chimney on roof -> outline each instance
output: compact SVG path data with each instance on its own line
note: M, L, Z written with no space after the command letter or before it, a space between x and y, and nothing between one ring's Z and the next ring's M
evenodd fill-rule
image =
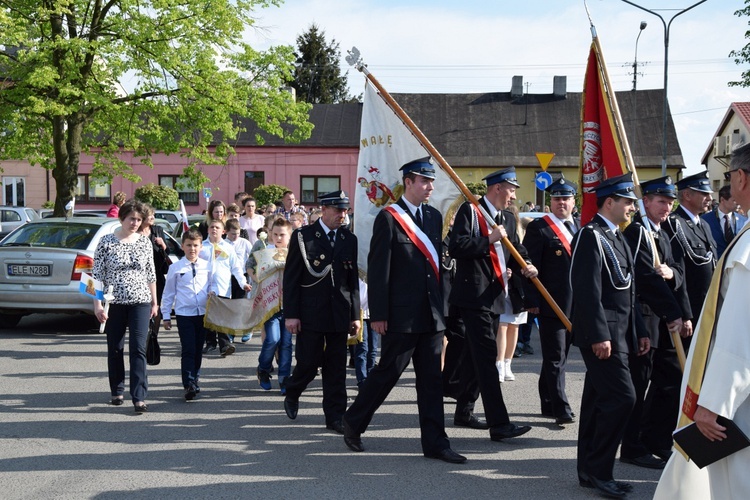
M512 79L511 98L519 98L523 96L523 76L513 76Z
M566 99L566 88L567 76L553 76L553 95L555 98Z

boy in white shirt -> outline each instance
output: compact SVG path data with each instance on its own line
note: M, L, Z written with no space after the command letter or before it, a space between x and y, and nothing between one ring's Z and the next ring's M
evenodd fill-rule
M205 341L206 333L203 324L209 288L212 276L209 261L199 258L199 253L202 247L202 237L198 229L191 229L182 235L182 246L185 256L170 266L166 280L161 307L165 330L171 330L171 312L174 308L181 347L181 363L182 381L185 392L184 396L187 401L193 400L200 391L199 382L202 359L202 348Z
M231 278L234 277L245 292L249 292L251 288L244 275L244 271L240 263L233 246L221 238L224 232L224 223L219 219L213 219L208 226L208 240L203 242L203 246L199 256L210 262L212 273L212 279L209 292L222 297L231 298ZM228 335L218 332L218 343L222 357L233 354L236 350ZM216 344L208 339L206 347L206 352L216 349Z

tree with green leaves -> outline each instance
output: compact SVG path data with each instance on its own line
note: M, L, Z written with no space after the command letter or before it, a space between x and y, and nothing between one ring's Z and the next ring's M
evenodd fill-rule
M312 104L323 103L328 104L357 101L358 99L348 94L348 71L342 74L339 64L340 56L339 43L333 39L329 44L326 40L325 32L319 29L317 25L312 24L308 31L297 37L297 46L294 79L291 83L297 94L298 99Z
M0 159L24 160L51 170L56 183L55 215L63 215L66 205L75 194L80 154L87 153L96 159L91 177L107 183L116 175L139 183L138 175L119 157L122 150L133 151L141 162L151 167L154 153L181 154L190 159L184 173L196 189L208 179L199 166L224 164L233 151L231 144L243 130L243 119L250 118L262 131L295 143L309 137L313 126L307 121L310 105L293 101L285 87L293 77L295 56L292 47L282 46L260 52L243 42L243 34L253 26L252 13L257 9L280 5L281 0L183 0L176 2L151 0L0 0L0 132ZM260 133L255 138L262 145Z
M741 50L737 51L735 50L730 52L729 57L734 58L735 63L739 65L750 63L750 43L747 43ZM742 80L729 82L729 86L733 86L750 87L750 70L746 70L741 73ZM745 0L745 7L734 12L734 15L741 17L745 16L750 18L750 0ZM750 39L750 29L745 34L745 39ZM748 23L750 26L750 21Z

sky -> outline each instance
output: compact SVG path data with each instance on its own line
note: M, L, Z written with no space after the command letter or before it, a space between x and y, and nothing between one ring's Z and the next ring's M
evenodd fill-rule
M275 45L295 45L296 38L314 23L326 33L326 40L340 43L342 70L347 71L352 95L362 93L365 78L344 61L345 52L355 45L371 72L390 93L455 93L508 92L514 75L522 75L530 94L552 93L553 75L566 75L568 92L581 92L591 37L584 1L562 0L450 0L286 0L281 6L257 10L255 24L244 37L256 50ZM731 102L750 101L750 89L727 86L727 82L738 79L748 65L737 65L727 55L750 42L744 38L750 18L735 16L733 12L744 7L743 0L708 0L673 20L669 34L668 71L668 98L688 174L702 170L700 162ZM641 20L648 22L638 41L638 89L663 89L665 33L660 18L618 0L588 0L587 5L596 28L615 91L630 90L633 86L632 67ZM671 17L700 0L633 0L639 4L662 15L668 24Z

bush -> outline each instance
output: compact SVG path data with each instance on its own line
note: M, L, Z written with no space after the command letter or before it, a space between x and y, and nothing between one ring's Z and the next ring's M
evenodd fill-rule
M165 186L161 186L150 183L139 187L135 191L134 198L142 202L147 203L156 209L165 210L179 210L179 198L178 193L175 189Z
M487 187L484 182L480 181L481 182L467 183L466 185L470 192L472 192L475 196L480 197L485 195L487 191Z
M270 203L275 203L283 198L283 193L291 190L287 187L270 183L269 185L262 185L256 188L253 193L253 197L255 198L257 206L261 207Z

